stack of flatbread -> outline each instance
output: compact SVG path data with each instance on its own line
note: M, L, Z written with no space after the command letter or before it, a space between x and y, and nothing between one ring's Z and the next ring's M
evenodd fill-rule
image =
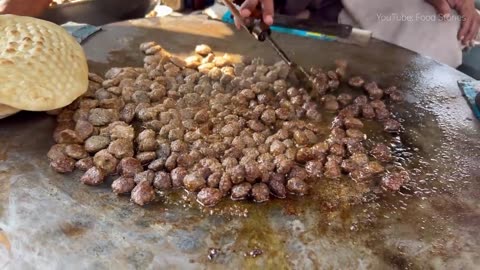
M21 110L38 111L46 111L60 108L69 104L85 92L88 87L88 68L86 59L82 48L71 35L61 27L52 23L34 18L10 15L0 15L0 74L0 119L11 115Z

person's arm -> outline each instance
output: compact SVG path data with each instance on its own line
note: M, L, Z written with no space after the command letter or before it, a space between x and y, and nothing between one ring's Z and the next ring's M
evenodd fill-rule
M465 45L471 45L478 33L480 28L480 16L476 9L474 0L425 0L433 5L437 12L441 15L446 19L450 17L452 9L456 11L461 17L461 25L460 29L458 33L458 39Z
M52 0L4 0L0 2L0 14L9 14L34 17L39 16L47 9Z

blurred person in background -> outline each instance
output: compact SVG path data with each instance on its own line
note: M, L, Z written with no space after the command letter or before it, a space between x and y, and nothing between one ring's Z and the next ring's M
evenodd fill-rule
M465 47L472 46L478 34L480 25L480 15L476 9L474 0L336 0L245 0L241 6L241 15L248 18L258 5L262 5L263 19L267 24L274 24L275 12L298 17L338 22L351 25L355 27L372 31L374 37L414 51L432 58L453 67L458 67L462 62L462 51Z
M262 5L263 19L268 24L273 24L275 11L289 15L306 18L337 22L351 25L355 27L372 31L374 37L414 51L456 68L462 63L462 50L466 47L471 46L477 37L480 26L480 15L476 9L474 0L332 0L248 0L242 1L241 10L242 16L249 17L258 5ZM36 17L41 15L48 7L52 0L0 0L0 14L11 14Z

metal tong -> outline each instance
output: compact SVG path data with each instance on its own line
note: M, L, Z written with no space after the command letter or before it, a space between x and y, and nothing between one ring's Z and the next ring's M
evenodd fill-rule
M298 65L290 59L280 46L272 39L271 34L271 30L269 26L263 22L261 12L259 8L252 14L251 18L243 18L240 13L236 6L233 4L231 0L223 0L223 1L237 21L240 22L241 26L248 32L256 39L262 42L267 40L274 50L280 57L296 74L302 82L307 83L307 85L311 85L312 81L311 77L302 67Z

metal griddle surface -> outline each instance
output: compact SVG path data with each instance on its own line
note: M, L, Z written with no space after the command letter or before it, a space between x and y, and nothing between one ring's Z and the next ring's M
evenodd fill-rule
M347 184L339 182L314 195L285 201L276 200L260 205L241 203L236 207L227 202L214 209L205 211L163 199L151 206L143 208L132 205L126 197L116 197L106 185L96 188L87 187L78 182L79 174L59 175L50 169L45 155L52 144L53 118L41 113L22 113L0 121L0 269L224 269L227 265L235 268L286 269L473 269L480 264L480 206L480 128L457 87L456 81L467 77L453 69L411 52L379 41L373 41L370 47L362 48L334 43L325 43L291 36L275 35L276 39L297 62L305 67L314 66L332 67L335 59L343 58L350 62L349 74L358 74L377 81L382 85L396 84L408 94L406 103L397 107L395 112L404 119L405 132L401 139L417 150L410 167L414 167L414 185L400 193L365 199L365 203L355 206L345 203L325 205L324 200L331 190L340 189ZM189 55L197 43L208 43L218 52L264 57L268 62L279 61L268 46L257 43L244 33L238 33L230 26L193 17L139 20L108 25L84 45L93 72L104 72L108 67L142 64L138 44L153 39L175 54ZM208 248L220 248L221 252L214 261L207 260ZM244 257L253 248L261 248L264 254L256 258ZM249 217L239 217L247 212Z

